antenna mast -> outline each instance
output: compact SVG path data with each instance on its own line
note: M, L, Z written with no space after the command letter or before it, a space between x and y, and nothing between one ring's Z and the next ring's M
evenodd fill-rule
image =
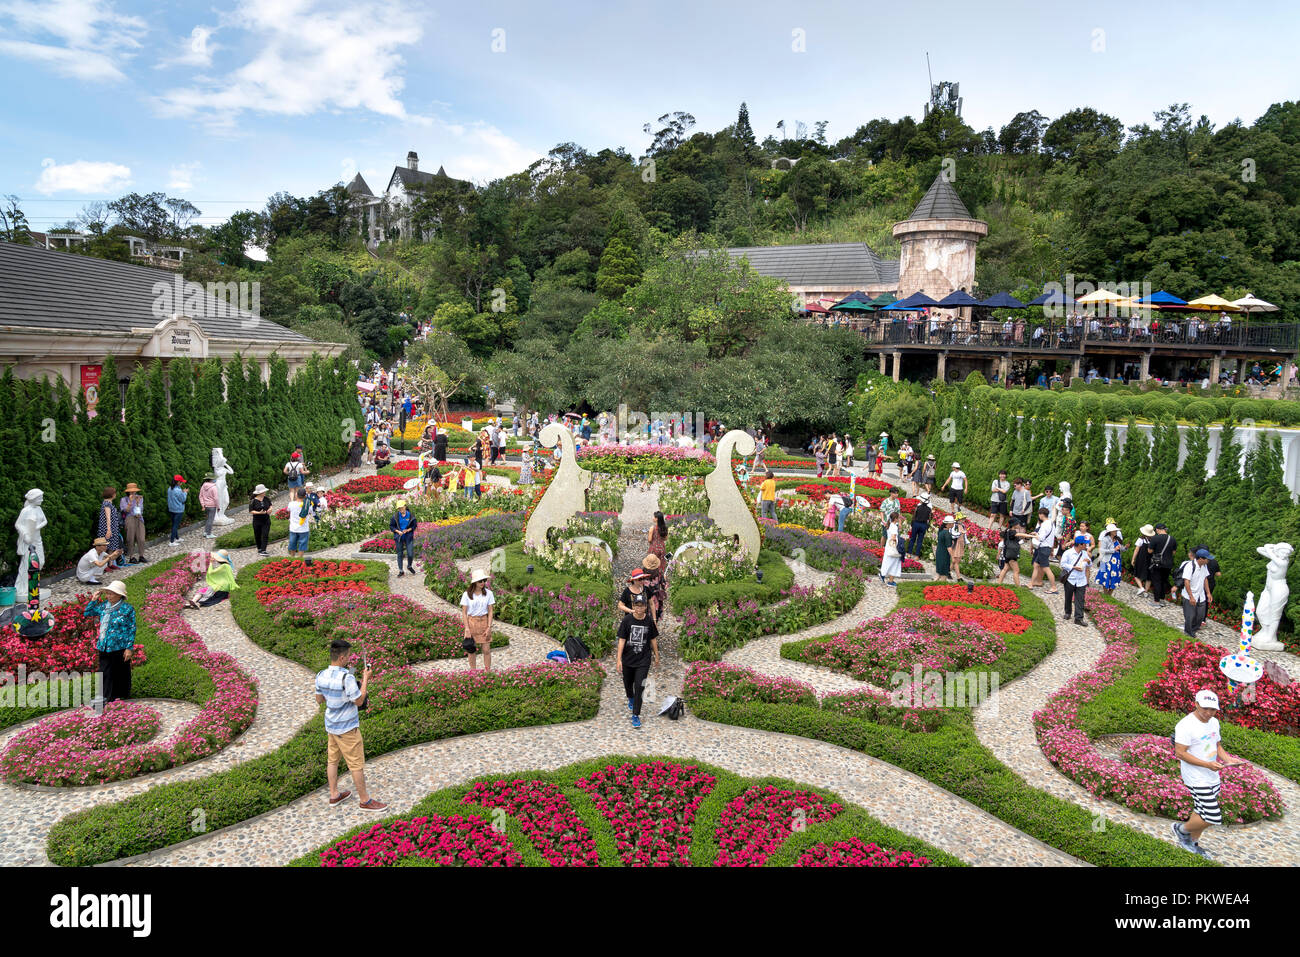
M930 106L934 98L934 90L929 54L926 50L927 76L929 82L928 91L928 95L924 113L925 117L928 117Z

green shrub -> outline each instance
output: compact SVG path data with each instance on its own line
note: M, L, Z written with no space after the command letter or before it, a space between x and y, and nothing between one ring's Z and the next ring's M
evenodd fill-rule
M1121 421L1128 415L1128 404L1122 396L1114 395L1107 395L1100 398L1100 408L1105 420L1113 422Z
M1198 425L1208 425L1217 415L1216 403L1206 400L1198 400L1187 404L1183 411L1183 417Z
M255 542L252 525L247 524L232 531L219 536L215 543L217 548L226 549L237 549L254 547ZM269 531L268 542L272 542L287 539L289 531L289 520L272 519Z
M759 554L757 569L763 572L763 581L751 580L699 585L675 581L670 585L669 596L672 607L678 615L686 608L702 609L714 604L733 604L748 597L761 602L775 601L782 592L794 584L794 573L777 552L764 548Z

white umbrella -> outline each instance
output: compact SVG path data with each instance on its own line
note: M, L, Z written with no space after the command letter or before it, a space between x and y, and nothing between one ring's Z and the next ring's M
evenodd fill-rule
M1247 295L1239 299L1233 301L1231 304L1247 312L1268 312L1277 311L1279 307L1256 297L1249 292Z

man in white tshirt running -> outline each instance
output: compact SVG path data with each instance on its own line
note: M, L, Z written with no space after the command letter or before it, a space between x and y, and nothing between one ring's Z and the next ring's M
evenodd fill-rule
M1195 709L1177 723L1173 735L1174 751L1179 760L1183 783L1192 792L1194 809L1185 825L1175 822L1172 827L1181 847L1201 856L1210 856L1198 844L1199 837L1209 826L1223 823L1219 804L1220 772L1223 768L1248 763L1243 759L1230 754L1222 747L1216 714L1220 706L1215 691L1204 689L1195 695Z
M1052 586L1052 591L1048 594L1055 594L1057 590L1055 577L1050 567L1050 563L1056 540L1055 526L1047 508L1040 508L1038 526L1032 538L1033 556L1033 570L1029 586L1035 589L1045 574Z
M950 501L958 508L963 504L964 492L967 479L966 473L961 470L959 463L953 461L950 475L945 481L940 491L946 490L951 486Z

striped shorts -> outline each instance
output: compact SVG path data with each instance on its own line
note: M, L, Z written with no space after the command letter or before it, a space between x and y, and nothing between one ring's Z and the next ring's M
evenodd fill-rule
M1193 787L1187 785L1192 794L1194 803L1194 811L1207 823L1213 825L1220 825L1222 820L1219 802L1220 784L1216 784L1210 786L1200 787Z

